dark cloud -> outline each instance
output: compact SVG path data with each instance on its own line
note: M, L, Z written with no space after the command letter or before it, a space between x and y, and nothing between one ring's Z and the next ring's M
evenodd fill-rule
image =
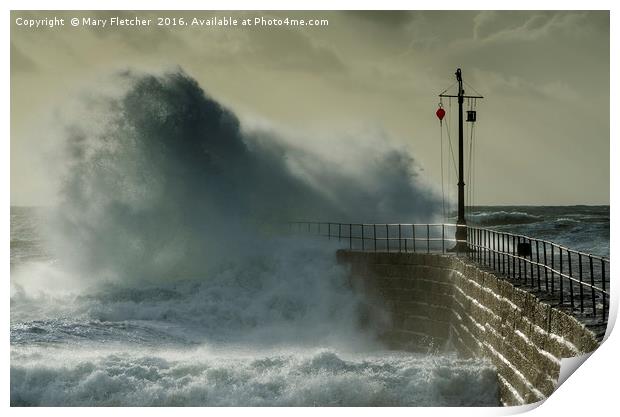
M346 15L356 17L356 18L368 21L381 25L396 28L409 24L415 17L416 12L412 11L382 10L369 10L365 11L348 11L342 12Z

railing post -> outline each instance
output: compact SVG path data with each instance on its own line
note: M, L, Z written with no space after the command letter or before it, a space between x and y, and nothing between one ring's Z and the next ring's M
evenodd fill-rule
M486 230L482 229L481 230L481 260L482 266L486 264L487 251L486 238Z
M500 265L499 267L500 259L500 254L499 237L499 233L495 232L493 232L494 239L494 244L495 264L495 269L496 271L500 271Z
M487 233L489 234L489 266L490 268L495 269L495 252L493 252L493 248L495 244L495 239L491 230L490 229Z
M490 231L490 237L491 257L492 262L491 266L494 271L496 270L497 263L496 258L496 235L495 231Z
M547 242L543 241L543 248L544 266L545 266L544 270L545 282L545 289L548 293L549 290L548 273L548 263L547 256L546 243Z
M412 233L413 249L414 254L416 250L416 239L415 228L415 224L412 224Z
M386 234L386 246L387 252L390 252L389 237L389 225L387 224L385 224Z
M560 252L559 254L560 272L559 290L560 294L560 305L564 304L563 303L564 296L563 291L563 278L564 280L563 273L563 251L561 247L558 248Z
M442 222L442 254L445 253L445 226Z
M536 259L537 265L537 287L540 292L541 287L540 282L540 265L539 246L539 242L540 241L536 240L536 247L537 261Z
M479 260L478 259L478 246L477 229L473 227L471 229L472 242L473 250L472 256L475 261Z
M496 236L497 244L496 242L497 263L497 269L498 273L502 273L502 261L503 263L502 257L501 236L501 232L496 232Z
M467 232L466 237L466 248L468 249L467 252L467 257L471 259L472 258L471 249L470 251L472 240L471 231L469 227L470 226L465 226ZM442 242L443 240L443 235L442 237Z
M349 224L349 239L350 249L352 249L352 224Z
M483 248L482 255L482 265L486 265L487 263L487 231L484 229L482 229L482 250Z
M492 260L493 255L492 248L491 235L491 231L489 230L487 230L487 238L488 258L488 266L491 267L493 267L492 266L493 258Z
M501 247L502 267L502 274L504 274L505 276L506 270L506 264L505 266L506 261L505 242L505 235L504 233L500 233L501 241Z
M401 233L401 225L399 222L398 227L398 231L399 249L399 253L402 252L402 248L401 244L402 240Z
M509 241L508 242L508 249L506 253L507 267L507 276L510 276L511 274L511 257L509 256L510 254L510 237L509 235L505 235L505 240Z
M328 240L331 240L331 223L328 223Z
M568 263L569 273L568 272L569 280L570 300L571 306L571 310L575 309L574 308L574 299L573 282L572 277L573 279L572 272L572 271L571 251L567 250Z
M488 265L491 269L493 266L493 252L492 247L493 249L492 236L492 232L489 230L487 230L487 238L488 258Z
M406 236L404 239L405 253L408 253L408 239Z
M602 318L605 319L606 309L607 305L606 300L606 296L604 292L606 291L605 272L605 260L601 258L602 283L601 285L603 290L602 299L603 303Z
M493 231L489 231L490 235L490 240L491 240L490 244L491 252L491 261L492 259L491 266L494 271L496 266L495 239L495 232Z
M478 227L476 230L477 251L477 259L479 263L482 263L482 254L481 247L482 249L481 242L481 231Z
M471 255L469 250L471 241L470 231L468 226L466 224L465 227L464 225L466 232L465 239L465 248L467 248L466 252L466 256L471 259Z
M376 228L376 224L373 224L373 235L374 247L374 251L377 252L377 245Z
M578 255L579 281L580 293L580 311L583 315L584 308L584 304L583 285L583 274L582 259L582 255L580 252Z
M494 268L494 259L493 244L494 246L493 237L493 233L490 229L487 232L487 237L488 257L488 265L490 268Z
M530 249L530 264L531 282L531 286L534 287L534 274L533 255L533 250L531 250L532 246L532 241L533 240L529 239Z
M500 265L499 267L500 260L499 233L495 232L493 232L494 250L495 265L495 269L496 271L500 271Z
M555 289L555 259L554 248L555 248L554 244L551 244L551 293L553 296Z
M591 289L592 302L593 316L596 317L596 297L594 288L595 282L594 277L594 273L593 260L591 255L589 255L589 259L591 283L592 286Z
M517 256L519 257L519 272L520 278L523 278L525 284L527 284L527 265L525 261L525 257L521 256ZM517 240L519 245L520 242L521 244L521 239L519 236ZM521 277L521 273L523 270L523 277ZM523 269L522 266L522 262L523 264Z
M500 237L500 233L496 232L495 231L496 243L496 253L497 259L496 264L497 268L496 268L498 272L501 272L500 262L501 260L501 254Z
M430 253L430 227L428 223L427 226L427 253ZM458 241L457 243L457 256L458 254Z
M502 232L498 232L498 261L502 264L498 267L499 273L500 271L503 275L505 271L505 259L504 242L504 237Z
M472 227L472 232L474 248L474 260L477 261L478 259L478 252L479 254L478 247L478 229L474 227Z
M364 229L364 225L362 222L361 227L361 232L362 246L362 250L365 251L365 236Z
M477 228L474 229L475 250L475 258L479 263L480 259L480 248L479 233L479 229Z
M515 237L516 236L512 235L512 263L513 275L513 279L516 278L516 272L517 274L516 267L516 252ZM519 279L520 277L520 269L519 271Z

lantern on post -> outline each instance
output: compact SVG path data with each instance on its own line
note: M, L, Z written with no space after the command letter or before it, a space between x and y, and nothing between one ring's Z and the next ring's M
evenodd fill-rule
M476 122L476 111L474 110L467 110L467 117L466 121L469 122Z

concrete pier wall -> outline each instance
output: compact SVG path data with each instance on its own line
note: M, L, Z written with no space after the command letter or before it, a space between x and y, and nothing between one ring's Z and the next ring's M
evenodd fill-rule
M429 254L397 253L377 253L340 250L337 254L339 261L351 266L351 283L356 289L365 293L370 301L370 313L388 317L387 326L381 337L391 348L429 352L453 349L465 357L485 357L491 360L497 368L501 402L505 405L518 405L539 401L550 395L555 389L559 375L561 358L580 355L593 350L599 345L595 335L575 318L541 301L534 295L462 259L452 256Z

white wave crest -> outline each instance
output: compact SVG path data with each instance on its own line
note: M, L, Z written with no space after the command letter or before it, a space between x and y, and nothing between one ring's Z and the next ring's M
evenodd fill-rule
M143 355L124 353L81 357L63 358L62 365L53 365L59 361L48 361L51 352L37 352L38 360L29 357L29 365L22 365L20 360L15 360L11 368L11 405L142 406L459 406L498 406L497 379L495 370L485 362L478 360L460 360L453 356L428 356L379 352L361 357L322 349L312 351L236 352L234 356L220 352L193 351L182 354L161 352Z

